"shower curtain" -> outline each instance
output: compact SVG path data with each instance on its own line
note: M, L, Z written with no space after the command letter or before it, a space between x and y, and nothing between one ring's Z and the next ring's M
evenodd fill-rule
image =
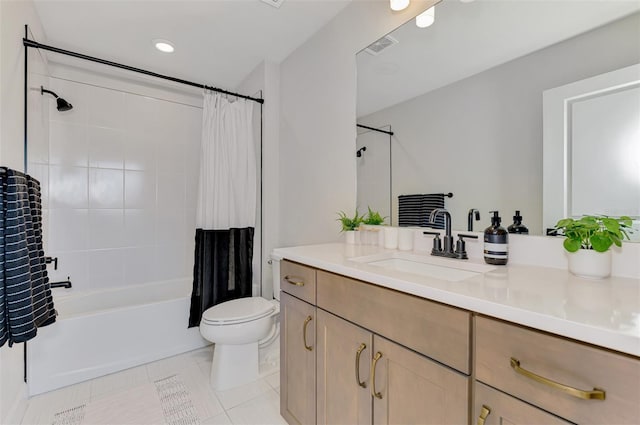
M195 242L195 258L189 327L198 326L203 312L211 306L233 299L251 296L253 244L256 209L257 184L256 179L256 157L252 125L253 106L249 101L241 100L231 102L220 94L207 91L204 96L203 119Z

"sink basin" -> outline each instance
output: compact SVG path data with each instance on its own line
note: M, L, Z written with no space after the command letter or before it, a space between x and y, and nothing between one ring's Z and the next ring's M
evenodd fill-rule
M391 271L403 272L423 276L454 282L461 281L493 270L496 268L490 265L468 262L463 260L435 257L427 254L423 255L418 255L399 252L388 252L366 256L350 258L349 260L359 263L363 263Z

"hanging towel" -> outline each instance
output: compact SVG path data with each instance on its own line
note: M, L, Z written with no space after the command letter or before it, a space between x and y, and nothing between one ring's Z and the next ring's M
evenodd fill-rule
M200 172L196 223L194 275L189 322L189 327L199 326L203 311L215 305L229 300L252 296L252 278L253 242L256 212L257 178L257 166L253 132L253 104L242 100L232 102L217 93L206 92L204 100Z
M398 219L400 227L410 226L431 227L435 229L444 229L444 217L440 215L436 218L435 225L428 222L432 211L437 208L445 208L444 193L438 194L422 194L402 195L398 196Z
M38 181L19 172L10 169L2 168L0 172L2 187L0 191L0 306L0 347L8 340L10 345L16 342L25 342L35 337L38 327L45 326L55 321L55 312L47 275L42 247L42 231L40 186Z

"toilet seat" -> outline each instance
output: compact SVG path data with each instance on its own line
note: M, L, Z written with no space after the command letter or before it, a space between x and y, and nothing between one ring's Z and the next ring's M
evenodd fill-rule
M222 303L207 309L202 316L202 322L211 325L227 325L243 323L257 320L270 315L274 312L275 308L274 304L261 297L249 297L232 300Z

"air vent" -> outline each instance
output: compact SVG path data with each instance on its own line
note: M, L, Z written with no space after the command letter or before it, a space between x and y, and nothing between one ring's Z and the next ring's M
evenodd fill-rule
M393 45L398 43L399 41L389 35L386 35L373 43L366 48L364 50L368 53L374 56L378 55L385 49Z
M262 0L263 2L272 6L276 8L280 8L280 7L284 1L285 0Z

